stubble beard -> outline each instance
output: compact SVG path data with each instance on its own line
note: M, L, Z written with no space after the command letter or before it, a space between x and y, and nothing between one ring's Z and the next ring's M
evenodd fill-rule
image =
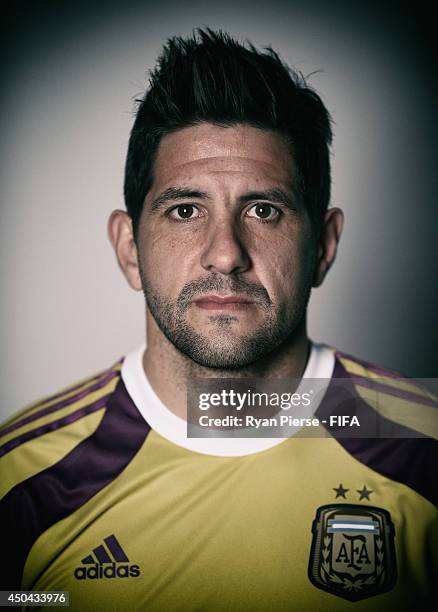
M240 369L255 363L270 353L288 340L304 319L310 294L311 283L305 282L298 292L292 304L275 306L271 301L264 287L248 283L237 277L223 277L216 273L186 284L176 301L160 294L155 290L142 272L141 277L143 290L147 305L158 327L168 340L183 354L203 367L230 370ZM233 329L238 318L230 314L216 314L209 317L210 324L217 328L217 339L213 340L197 332L186 320L186 313L193 299L215 291L225 293L236 293L250 297L264 314L263 321L256 330L249 334L237 334Z

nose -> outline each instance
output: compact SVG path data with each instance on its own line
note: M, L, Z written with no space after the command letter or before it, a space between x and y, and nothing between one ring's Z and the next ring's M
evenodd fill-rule
M210 230L201 255L201 264L204 269L210 272L215 272L227 275L241 273L247 270L250 266L250 258L245 248L242 238L239 234L239 229L233 219L220 221Z

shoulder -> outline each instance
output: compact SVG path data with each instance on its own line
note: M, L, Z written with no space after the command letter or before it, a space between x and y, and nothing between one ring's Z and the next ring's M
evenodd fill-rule
M390 368L380 366L337 349L333 349L336 357L344 366L349 372L361 374L373 377L386 376L393 378L403 378L402 374Z
M437 400L433 393L413 379L408 378L399 373L356 358L337 350L333 380L339 381L341 391L346 388L353 401L351 405L360 421L362 431L357 435L351 435L347 432L336 436L340 444L357 460L390 479L405 484L438 506L438 493L436 485L435 465L438 459L438 433ZM336 411L336 401L330 408ZM336 393L332 396L336 399Z
M108 401L120 380L122 359L109 368L69 386L54 394L33 403L15 415L0 427L0 461L4 475L0 488L0 498L17 484L52 466L79 444L83 440L92 434L99 424L106 409Z
M436 440L438 440L437 399L431 391L419 382L400 373L357 358L340 351L336 351L336 365L335 372L338 377L344 377L351 381L359 397L367 403L377 414L395 424Z

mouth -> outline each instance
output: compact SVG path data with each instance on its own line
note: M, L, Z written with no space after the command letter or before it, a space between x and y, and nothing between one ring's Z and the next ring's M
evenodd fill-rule
M208 310L225 311L230 312L243 311L254 305L254 302L246 297L234 295L227 296L213 295L206 295L208 296L203 296L193 301L194 305L201 309Z

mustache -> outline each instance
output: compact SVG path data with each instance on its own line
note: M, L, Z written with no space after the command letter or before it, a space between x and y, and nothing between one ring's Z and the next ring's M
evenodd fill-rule
M234 293L251 297L253 301L257 302L263 307L267 308L271 306L272 302L266 290L263 286L250 283L238 277L232 278L225 278L216 274L212 274L207 277L197 279L186 284L177 299L177 307L183 312L188 309L194 298L198 298L204 294L208 294L212 292L225 293Z

